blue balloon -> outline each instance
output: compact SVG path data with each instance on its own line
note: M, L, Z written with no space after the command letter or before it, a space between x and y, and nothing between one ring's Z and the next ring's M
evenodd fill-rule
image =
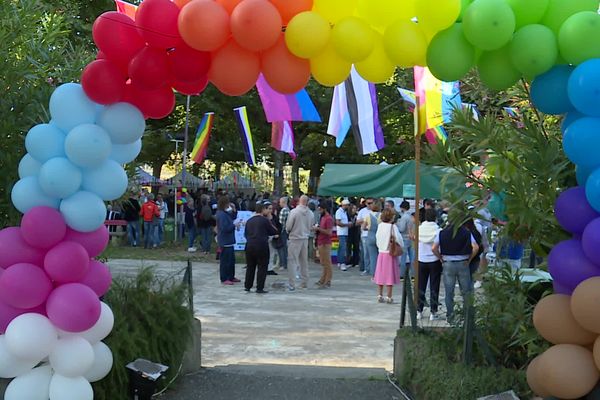
M552 114L557 115L566 113L574 109L569 99L568 92L568 86L569 78L574 68L567 65L557 65L547 72L535 78L532 83L530 93L533 104L541 111L547 114Z
M22 213L26 213L32 208L40 206L45 206L57 209L59 208L60 200L47 196L40 187L37 177L33 176L29 176L20 180L13 186L11 194L12 202L16 209Z
M82 186L83 190L96 194L103 200L108 201L120 198L126 191L128 184L128 178L122 166L114 160L107 160L98 167L84 170L83 175L83 182Z
M50 160L43 164L40 171L38 179L41 189L49 196L61 199L71 196L79 190L82 182L82 174L81 170L67 159L62 157L58 157Z
M113 144L111 153L109 158L115 161L120 164L126 164L133 161L138 156L141 151L142 147L142 140L138 138L138 140L130 144L126 144L122 145L118 144Z
M105 107L99 118L98 125L105 129L109 134L113 143L118 144L130 144L140 139L144 133L145 127L145 121L142 113L134 106L128 103L116 103Z
M563 148L568 158L574 163L580 166L591 168L600 165L600 157L598 157L598 149L600 149L600 118L587 118L581 118L572 123L567 129L563 137Z
M80 167L93 168L99 166L107 159L111 151L111 141L109 136L103 128L93 124L84 124L78 126L69 132L66 138L65 145L66 154L71 162Z
M600 212L600 168L593 171L589 176L586 182L585 187L586 193L586 197L591 206L597 211Z
M65 142L65 134L52 124L40 124L31 128L25 138L25 145L28 152L32 157L41 163L45 162L52 158L57 157L64 156L65 154L64 146Z
M585 186L586 183L589 177L594 170L593 168L584 167L582 166L577 166L576 169L576 178L579 185L580 186Z
M54 123L62 130L67 133L78 125L96 122L97 104L88 98L80 84L72 83L68 83L57 87L51 96L49 104L50 113Z
M600 59L591 59L579 65L573 72L569 80L568 88L568 92L571 102L578 111L586 115L596 117L600 117Z
M68 226L73 229L82 232L91 232L101 227L104 223L106 216L106 208L104 202L96 195L92 193L84 191L80 191L60 202L60 210Z
M18 167L18 174L21 179L30 176L38 176L39 172L42 165L39 161L35 160L31 155L27 153L21 160Z
M576 111L572 111L567 113L563 120L561 125L561 129L563 133L564 134L567 128L574 122L580 118L582 118L586 116Z

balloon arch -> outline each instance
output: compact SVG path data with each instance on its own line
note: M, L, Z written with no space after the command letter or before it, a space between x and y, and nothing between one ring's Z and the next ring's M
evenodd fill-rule
M93 399L91 383L106 377L112 366L112 353L103 342L115 323L110 307L98 300L110 287L111 277L106 265L94 260L108 244L104 202L121 197L129 184L122 166L139 155L146 120L168 117L175 105L174 90L189 95L202 93L209 81L226 95L240 96L253 88L260 73L277 92L292 93L304 88L311 76L325 87L345 81L353 65L366 80L379 84L391 77L397 67L428 66L436 77L445 81L459 80L475 67L484 83L494 90L507 89L522 78L533 80L530 94L535 105L546 114L564 114L564 151L577 168L579 186L563 192L556 203L556 217L573 238L557 245L549 256L549 269L555 280L555 293L540 302L533 319L540 334L554 345L531 363L527 380L536 393L570 400L589 394L600 378L600 312L600 160L596 154L600 146L600 18L596 0L203 0L144 0L133 18L115 11L99 15L92 28L99 55L82 71L81 84L67 83L54 90L49 103L51 122L34 126L25 137L26 154L19 165L19 179L12 191L13 205L24 214L20 226L0 230L0 377L12 378L4 399Z

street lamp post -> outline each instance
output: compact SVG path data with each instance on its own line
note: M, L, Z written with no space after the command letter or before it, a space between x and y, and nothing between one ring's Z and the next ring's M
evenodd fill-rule
M178 240L178 222L177 199L177 194L176 187L175 185L174 196L173 206L174 214L174 241L177 242ZM183 140L171 139L171 142L174 142L176 147L175 152L176 152L176 156L177 158L179 154L178 150L179 146L179 143L183 143L184 141ZM177 161L175 164L175 170L176 176L178 172L177 163Z

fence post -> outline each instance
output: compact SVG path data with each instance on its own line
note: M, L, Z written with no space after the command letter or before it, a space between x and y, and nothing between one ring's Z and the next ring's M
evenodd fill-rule
M193 292L192 263L189 258L187 261L187 266L184 275L183 280L183 284L187 286L188 296L188 306L191 313L194 314L194 292Z

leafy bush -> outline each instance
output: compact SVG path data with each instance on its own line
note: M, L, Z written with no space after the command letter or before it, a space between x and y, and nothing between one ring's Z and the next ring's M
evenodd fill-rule
M106 341L113 353L114 361L113 369L107 378L94 384L95 398L101 400L128 400L128 376L125 365L138 358L143 358L170 366L167 377L168 380L176 374L191 338L193 315L185 305L187 297L187 287L171 278L155 278L152 268L145 268L134 278L116 278L104 300L112 309L115 316L115 328Z

